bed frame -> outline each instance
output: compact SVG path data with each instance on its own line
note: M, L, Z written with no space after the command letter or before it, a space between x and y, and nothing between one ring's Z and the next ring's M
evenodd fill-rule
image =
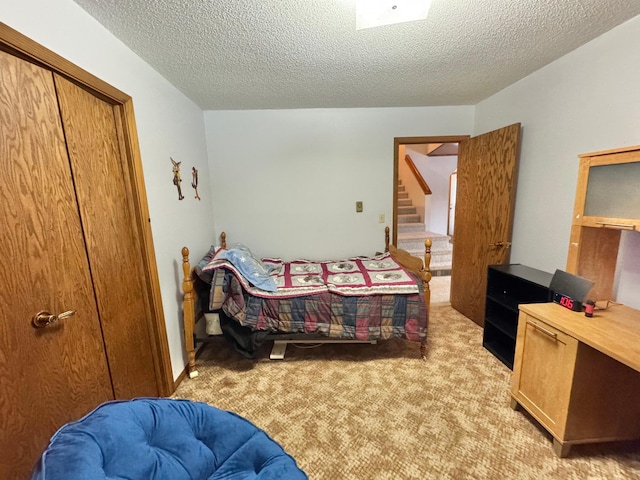
M198 375L195 364L196 343L204 342L208 339L196 339L194 334L196 323L204 316L202 311L196 312L195 308L197 293L194 287L196 282L202 282L193 271L189 259L189 249L185 246L181 251L183 260L182 264L184 277L182 283L183 297L184 331L185 346L187 351L189 360L187 368L190 379ZM390 229L385 227L385 252L389 252L399 264L416 275L422 282L427 309L429 313L430 301L430 290L429 283L432 277L430 268L432 239L425 239L425 251L423 260L409 253L390 244ZM315 338L311 340L307 334L305 338L293 338L293 333L279 339L274 339L274 348L271 355L271 359L283 359L287 343L375 343L375 341L360 341L348 339ZM426 342L420 344L420 354L422 358L426 358ZM222 232L220 238L220 246L226 249L226 233Z

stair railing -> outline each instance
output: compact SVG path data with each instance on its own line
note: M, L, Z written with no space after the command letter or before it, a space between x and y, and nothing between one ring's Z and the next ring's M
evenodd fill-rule
M432 193L430 188L410 156L411 155L405 155L405 160L409 168L413 174L424 194L425 195L431 195Z

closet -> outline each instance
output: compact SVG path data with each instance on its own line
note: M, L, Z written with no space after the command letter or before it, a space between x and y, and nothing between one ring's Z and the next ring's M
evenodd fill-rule
M168 395L166 333L157 331L158 322L165 325L156 298L157 279L149 273L149 257L141 227L149 218L141 218L140 197L130 166L128 139L123 132L120 110L101 95L4 45L0 53L0 156L2 164L0 266L0 479L26 478L53 433L63 424L82 416L103 401L136 397Z

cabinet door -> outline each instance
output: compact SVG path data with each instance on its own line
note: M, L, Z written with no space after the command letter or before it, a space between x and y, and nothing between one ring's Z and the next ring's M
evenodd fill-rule
M0 479L26 478L50 437L62 424L80 417L100 403L113 398L100 325L66 147L60 121L52 74L32 64L0 51L0 157L2 161L2 187L0 191L0 223L4 227L0 239L0 384ZM76 314L45 328L33 328L31 318L42 309L55 315L71 309Z
M581 161L574 208L579 216L575 216L574 220L586 226L594 226L635 230L640 226L640 197L637 193L637 186L640 181L640 150L636 147L601 154L581 155Z
M511 390L514 397L549 431L558 439L563 439L566 422L578 344L577 340L552 327L538 319L521 312L519 320L516 354Z

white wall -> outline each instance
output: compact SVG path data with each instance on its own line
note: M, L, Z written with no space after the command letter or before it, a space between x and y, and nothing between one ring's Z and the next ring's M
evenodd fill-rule
M474 132L478 134L520 121L523 127L521 158L518 180L511 262L523 263L552 273L556 268L565 269L575 191L577 180L578 154L640 144L640 30L640 17L636 17L527 77L477 105ZM618 300L640 309L638 262L621 260L629 268L620 272ZM625 248L626 255L631 255L630 248Z
M186 362L183 345L180 285L182 275L180 250L183 245L188 245L194 253L192 257L202 256L215 236L203 118L202 110L132 52L71 0L0 0L1 21L119 89L133 98L157 261L174 378L182 371ZM183 192L186 198L179 202L172 180L170 157L182 162ZM199 169L199 191L202 201L195 201L191 184L191 166Z
M618 263L616 269L617 276L616 281L616 288L618 296L618 300L636 308L640 308L640 253L640 232L623 231L620 246Z
M384 246L384 226L391 223L393 206L393 159L394 137L416 136L465 135L472 131L473 107L454 107L377 108L367 109L319 109L204 112L217 231L227 230L229 242L244 242L259 256L279 256L286 259L301 257L318 259L337 258L375 253ZM355 213L355 201L363 201L364 213ZM386 224L378 223L378 214L385 214Z

